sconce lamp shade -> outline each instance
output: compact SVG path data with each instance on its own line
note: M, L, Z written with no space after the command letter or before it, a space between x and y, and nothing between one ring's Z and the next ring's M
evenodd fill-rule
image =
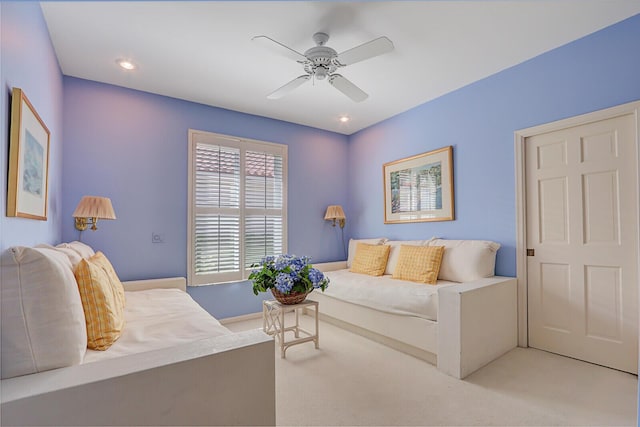
M97 230L97 219L108 219L110 220L117 219L110 199L105 197L88 196L84 196L79 203L72 215L75 219L76 224L76 228L82 231L86 230L89 223L92 224L91 230Z
M337 220L338 220L340 227L343 228L346 221L346 217L343 208L339 205L331 205L327 207L324 219L333 221L333 226L335 226Z

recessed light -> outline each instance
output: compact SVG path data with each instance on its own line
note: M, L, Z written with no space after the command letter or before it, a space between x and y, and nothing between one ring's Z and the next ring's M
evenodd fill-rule
M339 119L340 122L345 123L351 120L350 119L348 116L340 116Z
M119 59L115 61L120 67L126 70L133 70L137 68L135 64L134 64L130 61L123 59Z

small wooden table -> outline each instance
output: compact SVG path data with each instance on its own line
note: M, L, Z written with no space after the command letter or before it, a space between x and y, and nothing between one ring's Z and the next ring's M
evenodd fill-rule
M307 342L313 341L317 350L319 346L318 311L318 302L309 300L306 300L298 304L288 305L282 304L275 300L263 301L263 331L271 336L275 336L280 345L281 353L281 358L285 358L286 349L291 346ZM315 333L312 333L300 327L299 320L300 310L313 308L315 313ZM295 312L295 325L287 327L285 324L285 314L290 312ZM285 332L293 330L295 339L287 341L285 339ZM307 336L301 337L300 338L300 332Z

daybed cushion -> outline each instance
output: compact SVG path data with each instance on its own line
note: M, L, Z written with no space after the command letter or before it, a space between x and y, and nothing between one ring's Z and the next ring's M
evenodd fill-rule
M363 243L375 245L379 245L383 244L388 240L385 238L371 238L367 239L350 239L349 242L347 264L347 268L351 268L353 261L355 257L356 249L358 243Z
M116 284L112 283L109 273L103 266L103 254L99 253L93 257L81 260L74 273L82 302L86 321L87 339L87 348L97 350L107 350L120 336L124 326L124 301L118 292ZM122 287L121 282L117 282Z
M127 303L124 313L126 325L119 339L106 351L87 350L84 363L169 347L179 344L215 336L231 334L229 330L223 326L200 306L185 292L178 289L151 289L143 291L125 292Z
M69 259L66 255L53 249L43 248L13 247L3 252L0 259L1 271L1 370L3 379L78 364L82 361L86 350L87 340L84 313Z
M331 285L325 290L324 295L351 303L389 313L419 317L430 320L437 320L438 310L438 289L444 286L450 286L456 283L438 281L436 285L428 286L423 283L418 283L394 279L388 275L373 277L368 275L353 273L348 270L340 270L325 272L326 276L330 279ZM309 296L313 298L313 293Z
M390 248L386 245L373 245L362 243L357 244L356 252L351 269L351 272L365 274L373 276L380 276L384 273L387 263Z
M423 283L428 284L435 284L437 280L444 251L444 246L424 246L400 245L399 258L393 275L393 279L397 279Z
M482 278L494 276L496 253L500 246L498 243L480 240L456 240L434 239L428 242L429 246L444 246L445 248L441 266L438 278L442 280L460 282L464 282L476 280Z

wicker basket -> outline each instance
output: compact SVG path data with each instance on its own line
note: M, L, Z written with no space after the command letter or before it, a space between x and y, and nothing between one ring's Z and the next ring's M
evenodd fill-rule
M304 301L306 297L311 291L305 292L291 292L287 294L282 293L275 288L270 288L272 294L277 301L282 304L287 305L291 305L298 304Z

